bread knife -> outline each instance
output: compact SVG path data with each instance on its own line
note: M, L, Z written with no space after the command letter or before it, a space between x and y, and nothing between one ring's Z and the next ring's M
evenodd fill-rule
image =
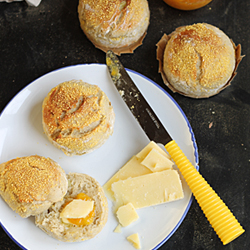
M106 64L112 80L122 98L150 140L164 145L167 151L176 164L180 172L183 176L206 217L224 245L228 244L239 236L245 231L225 204L207 182L201 175L187 158L175 141L171 137L153 110L128 74L116 55L110 50L106 54Z

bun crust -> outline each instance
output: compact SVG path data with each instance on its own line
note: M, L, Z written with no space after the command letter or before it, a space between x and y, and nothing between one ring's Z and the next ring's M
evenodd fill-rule
M233 73L236 68L236 54L235 47L233 43L226 34L216 27L205 23L200 23L177 28L174 32L169 35L164 52L163 59L163 71L171 89L187 96L197 98L209 97L216 94L222 90L232 77Z
M43 102L43 126L45 133L52 144L63 151L67 155L80 155L91 152L103 145L113 132L115 116L113 109L109 100L105 93L97 86L86 83L80 80L71 80L73 81L63 82L51 90Z
M112 0L108 1L100 0L79 0L78 10L80 25L83 31L90 41L98 48L106 52L111 49L115 54L126 53L132 53L134 49L140 45L146 33L149 23L150 14L147 0L130 0L126 1L118 0Z
M36 225L44 231L44 232L58 240L66 242L77 242L87 240L92 238L98 234L103 228L107 221L108 217L108 204L103 190L99 183L93 178L85 174L73 173L69 173L67 176L69 184L68 191L66 195L62 201L57 202L51 206L48 210L40 214L35 217L35 221ZM70 201L80 193L84 193L93 199L95 208L95 215L93 223L89 225L85 226L79 226L62 222L60 215L64 204Z
M0 194L9 206L22 217L25 218L29 216L38 214L46 210L55 202L61 200L67 191L68 184L64 170L54 161L52 159L34 155L31 156L13 159L0 165Z

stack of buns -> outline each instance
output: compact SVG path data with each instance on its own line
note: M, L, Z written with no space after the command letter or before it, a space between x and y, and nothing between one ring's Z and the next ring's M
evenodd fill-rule
M132 53L134 49L141 45L146 33L149 23L150 14L147 0L129 0L131 1L113 0L108 1L102 0L79 0L78 10L80 25L87 38L98 48L106 52L111 49L115 54L128 53Z
M198 23L191 25L183 26L178 28L169 35L164 35L157 45L157 58L159 61L159 71L161 74L164 82L173 92L177 92L183 95L194 98L203 98L215 95L228 86L232 80L236 73L236 69L241 59L241 49L240 45L236 47L234 43L230 40L226 34L216 27L212 25L204 23Z

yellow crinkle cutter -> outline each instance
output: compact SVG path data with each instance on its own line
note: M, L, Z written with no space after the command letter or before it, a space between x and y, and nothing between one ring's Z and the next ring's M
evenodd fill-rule
M173 139L172 141L165 145L166 150L167 150L175 162L187 183L200 206L208 220L219 237L225 246L239 236L245 231L231 212L225 204L211 187L201 175L190 162L184 154L176 143Z

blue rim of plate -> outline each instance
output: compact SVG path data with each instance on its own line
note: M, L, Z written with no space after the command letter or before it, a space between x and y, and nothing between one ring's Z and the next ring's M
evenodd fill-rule
M189 129L190 135L191 133L191 139L193 143L195 160L195 166L198 172L199 170L199 163L198 148L197 146L195 137L191 126L185 114L179 105L171 95L163 88L152 80L142 74L130 69L126 68L127 71L135 74L143 78L148 81L154 85L166 94L168 97L175 105L179 110L184 118ZM192 195L186 208L180 220L179 221L170 233L159 243L151 250L156 250L169 240L168 239L175 233L175 232L179 227L183 221L187 214L189 210L193 200L193 195ZM2 114L8 106L17 95L36 81L41 78L51 73L64 69L77 66L94 65L106 65L104 64L93 63L91 64L81 64L68 66L57 69L47 73L40 77L36 79L27 85L12 98L1 112L0 115L0 120ZM14 242L21 248L24 250L28 250L17 241L13 237L2 224L0 221L0 224L3 229L6 233L11 239Z

